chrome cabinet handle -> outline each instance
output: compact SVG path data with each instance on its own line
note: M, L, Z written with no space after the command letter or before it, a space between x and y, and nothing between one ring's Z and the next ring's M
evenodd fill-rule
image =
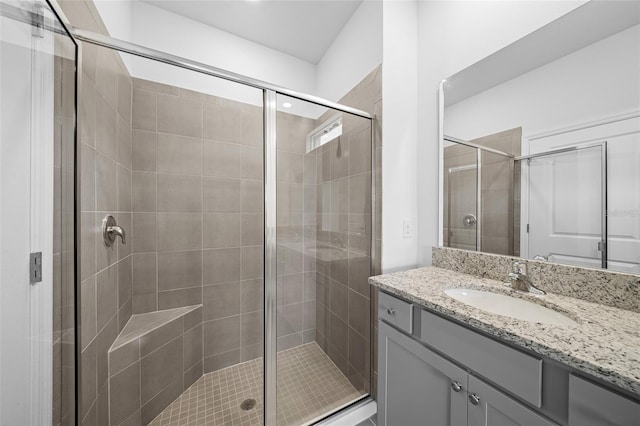
M468 397L469 401L474 405L479 405L480 401L480 399L478 395L474 393L470 393Z
M462 386L459 382L455 381L454 381L452 382L451 383L451 387L455 392L459 392L462 390Z
M395 313L395 310L392 308L388 308L387 310L387 314L392 315L396 314Z

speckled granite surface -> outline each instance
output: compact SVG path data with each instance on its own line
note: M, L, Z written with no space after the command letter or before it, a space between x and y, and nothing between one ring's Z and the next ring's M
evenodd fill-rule
M640 275L636 275L595 269L584 268L539 261L528 260L528 275L535 286L548 292L577 298L596 303L629 310L640 313ZM509 256L489 254L442 247L434 247L432 253L432 262L433 266L439 267L480 277L503 281L511 270L511 264L515 258Z
M490 279L477 277L437 267L429 267L369 278L371 284L383 290L450 317L489 334L565 364L632 392L640 395L640 314L571 297L550 293L544 296L536 296L514 291L501 282ZM564 327L523 321L485 312L449 297L443 291L449 288L465 288L491 291L530 300L561 312L576 320L579 325Z

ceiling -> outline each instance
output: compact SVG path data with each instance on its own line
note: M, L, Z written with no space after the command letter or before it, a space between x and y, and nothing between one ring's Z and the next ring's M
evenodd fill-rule
M331 44L363 0L143 0L144 2L224 31L285 53L314 64L318 63Z

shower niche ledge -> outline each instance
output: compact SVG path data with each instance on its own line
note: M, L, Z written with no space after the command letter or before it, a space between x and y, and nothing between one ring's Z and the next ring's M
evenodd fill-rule
M144 425L150 422L200 377L203 373L203 362L202 343L203 339L202 318L202 304L134 315L129 320L108 351L109 411L109 425Z

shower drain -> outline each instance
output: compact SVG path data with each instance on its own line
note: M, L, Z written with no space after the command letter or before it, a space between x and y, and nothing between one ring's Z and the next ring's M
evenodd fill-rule
M248 411L254 408L256 404L256 400L254 399L246 399L240 404L240 408L244 411Z

